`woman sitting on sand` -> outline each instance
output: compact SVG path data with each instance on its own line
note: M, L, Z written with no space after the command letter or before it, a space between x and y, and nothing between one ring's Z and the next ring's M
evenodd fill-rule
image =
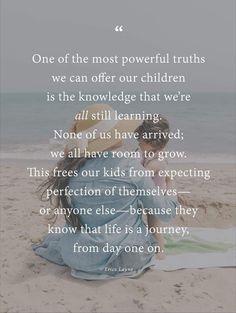
M144 169L138 159L117 158L112 155L111 151L122 149L122 140L115 138L114 134L115 128L119 131L134 131L140 122L134 121L117 121L113 119L105 121L93 120L92 113L110 110L110 116L114 116L112 108L108 105L91 105L87 109L89 117L85 120L75 121L71 131L77 133L82 132L82 139L74 140L67 145L64 158L58 162L57 168L66 172L75 173L77 175L63 176L51 175L41 187L44 195L50 188L52 192L49 198L57 207L66 208L87 208L91 210L76 215L71 209L69 214L65 214L66 224L63 228L63 233L55 233L51 232L43 242L33 247L36 254L60 265L66 265L70 267L72 276L89 280L115 278L122 276L135 277L154 263L155 250L157 243L154 237L150 234L145 234L146 226L138 209L142 202L143 208L170 208L169 213L158 215L161 220L168 221L175 215L176 198L168 196L154 196L150 195L138 196L131 192L138 189L143 190L149 189L154 191L155 187L151 177L130 177L128 173L131 166L138 171ZM66 188L71 190L80 189L87 189L100 190L99 197L95 193L91 195L87 193L76 195L72 192L70 196L62 194L53 193L54 190ZM94 158L73 158L71 153L78 148L82 151L98 151L98 156ZM85 139L85 134L94 130L107 134L107 139L96 138L90 141ZM124 196L119 195L120 187L132 191ZM108 177L104 177L104 169L111 170L112 174ZM119 176L115 175L117 169L126 175ZM87 175L91 170L95 170L96 175ZM137 213L130 215L130 207L133 213L137 208ZM103 151L108 153L102 155Z

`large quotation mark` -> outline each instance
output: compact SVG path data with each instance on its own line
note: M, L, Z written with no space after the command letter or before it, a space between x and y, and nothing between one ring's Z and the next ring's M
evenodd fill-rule
M122 32L123 30L123 26L122 25L120 26L116 26L115 29L116 32Z

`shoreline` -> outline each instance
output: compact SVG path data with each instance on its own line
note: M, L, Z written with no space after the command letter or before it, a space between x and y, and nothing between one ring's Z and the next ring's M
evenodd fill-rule
M186 208L199 208L195 217L184 215L177 216L172 224L179 226L224 228L236 226L236 215L235 204L236 194L234 188L236 182L235 169L235 165L231 164L211 164L207 163L203 166L211 171L211 179L208 181L198 178L184 178L179 177L175 180L179 203ZM15 185L16 181L22 182L19 186L20 190L24 193L24 187L29 184L29 191L36 197L35 192L38 186L47 177L29 177L26 167L36 167L51 170L56 164L56 160L1 160L0 163L2 175L2 187L7 186L11 187L7 191L11 199L13 192L20 193L11 186L11 182ZM173 168L184 169L192 163L181 164L171 164ZM36 203L37 213L40 206L40 202L37 197ZM5 192L3 195L3 202L6 196ZM48 204L45 201L43 205Z

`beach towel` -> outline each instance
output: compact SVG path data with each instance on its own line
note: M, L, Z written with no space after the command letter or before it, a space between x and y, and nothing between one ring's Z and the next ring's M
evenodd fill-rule
M187 268L198 268L221 267L236 267L236 228L223 229L209 228L196 228L189 228L190 236L181 237L177 235L169 235L164 237L166 242L165 246L166 258L163 260L156 260L156 263L153 269L158 270L170 271Z

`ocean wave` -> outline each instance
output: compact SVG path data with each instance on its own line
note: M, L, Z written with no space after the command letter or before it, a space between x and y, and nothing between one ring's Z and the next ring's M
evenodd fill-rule
M9 159L22 160L48 160L52 161L54 160L56 161L60 158L52 158L50 151L57 151L63 150L63 143L56 142L51 140L48 144L24 144L6 145L1 146L0 159L5 160ZM236 163L236 159L234 155L224 154L218 154L188 153L188 157L185 159L171 159L170 162L173 163L207 163L234 164Z

